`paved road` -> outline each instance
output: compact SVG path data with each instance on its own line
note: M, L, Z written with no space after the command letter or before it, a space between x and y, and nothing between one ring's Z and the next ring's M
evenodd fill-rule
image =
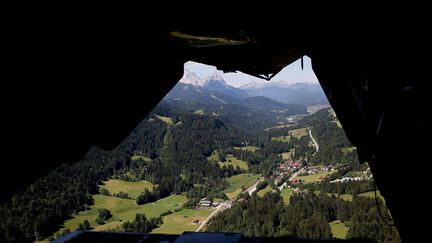
M232 203L232 201L228 201L223 203L222 203L217 206L215 211L212 212L201 224L196 231L197 232L198 232L206 225L207 225L211 218L217 215L218 213L230 208ZM248 192L250 196L253 192L256 191L256 187L258 183L264 180L264 178L262 178L259 180L243 192Z
M246 188L245 192L248 192L250 196L252 195L255 190L256 192L256 187L258 184L260 182L264 180L264 178L262 178L259 180L247 189Z
M309 137L310 135L311 139L313 142L316 149L316 152L315 153L319 151L319 146L315 139L313 137L310 129L309 128L308 126L309 133Z
M287 183L288 180L286 181L281 185L277 188L280 190L280 191L286 187Z
M195 232L199 232L210 220L213 217L218 214L218 213L223 211L231 207L231 204L229 203L220 203L216 208L216 210L211 213L201 224Z

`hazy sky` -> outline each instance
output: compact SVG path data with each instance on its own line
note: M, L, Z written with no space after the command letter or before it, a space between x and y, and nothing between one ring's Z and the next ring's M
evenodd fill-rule
M282 69L277 75L270 80L270 82L275 81L281 81L289 83L305 82L314 83L319 83L311 67L311 59L305 55L304 60L304 70L301 69L301 63L300 59ZM258 81L267 82L266 80L257 78L253 76L245 74L241 72L233 73L222 73L222 71L216 70L216 67L199 63L188 61L190 62L185 63L185 69L190 72L194 72L198 76L202 78L210 75L216 73L214 72L219 72L227 83L232 86L237 87L243 85L252 81Z

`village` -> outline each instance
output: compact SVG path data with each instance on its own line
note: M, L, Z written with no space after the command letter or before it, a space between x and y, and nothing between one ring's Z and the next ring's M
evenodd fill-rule
M335 171L335 167L331 165L308 166L305 162L300 159L296 160L289 158L282 163L277 166L270 178L274 180L276 184L280 184L283 179L287 179L284 183L278 189L282 189L285 187L289 187L299 185L303 181L297 176L304 176L313 175L321 173L326 173L331 171ZM321 179L317 179L315 182L321 181ZM288 180L287 177L287 176L289 176Z
M302 184L321 182L327 175L337 171L339 167L335 165L318 165L310 166L302 159L288 158L274 168L272 175L270 175L270 179L274 181L279 190L283 190L285 188L290 188L295 193L303 193L299 186ZM205 220L195 219L191 222L194 225L199 225L198 231L202 229L207 223L211 217L224 210L231 207L232 201L220 202L213 201L207 198L202 198L196 206L196 209L213 208L216 210ZM330 183L338 182L343 183L353 181L365 180L371 178L371 173L369 168L367 171L357 172L359 174L347 175L341 178L330 181ZM260 181L264 181L263 178L249 188L244 192L248 192L250 195L256 190L256 186ZM243 198L239 198L238 201L243 201Z

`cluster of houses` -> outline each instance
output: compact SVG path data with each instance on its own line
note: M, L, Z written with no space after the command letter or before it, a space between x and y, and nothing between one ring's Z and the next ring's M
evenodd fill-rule
M203 207L216 207L221 203L215 202L211 202L213 201L206 199L208 198L202 198L199 203L200 206Z
M289 159L284 162L280 164L279 163L277 174L286 175L286 174L298 171L301 167L302 165L302 161L300 160L295 161L291 159Z
M361 174L358 176L346 176L342 178L333 180L328 183L334 183L339 182L343 183L346 182L355 181L368 180L372 178L372 173L370 172L370 168L367 168L367 170L356 174Z
M296 178L298 177L292 177L290 180L290 184L293 185L299 185L302 181L303 180Z
M324 165L326 166L311 167L305 166L303 172L302 171L301 175L311 175L319 173L327 172L331 171L333 171L336 169L331 165Z

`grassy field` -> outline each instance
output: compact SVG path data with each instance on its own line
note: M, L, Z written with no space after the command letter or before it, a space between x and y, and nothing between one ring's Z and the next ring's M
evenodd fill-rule
M308 133L307 128L299 128L301 129L296 129L288 131L288 135L286 136L272 137L271 140L281 142L289 142L291 137L295 137L299 139L300 138L307 135Z
M142 160L146 162L148 162L152 160L148 157L140 155L133 155L131 158L131 160L135 161L138 160Z
M301 129L290 130L289 132L290 136L297 137L295 138L300 138L307 135L308 133L307 128L299 128Z
M339 197L344 200L351 201L352 201L353 196L350 194L339 194ZM359 194L359 196L370 197L370 198L374 198L375 196L373 191L368 191L370 192L367 192ZM381 194L377 190L377 194L379 198L385 201ZM332 193L326 193L328 196L332 196ZM315 191L316 194L318 194L321 192L319 191ZM333 194L337 197L337 195L338 194L334 193Z
M272 137L271 139L272 141L283 142L287 142L287 144L290 140L290 137L288 136L282 136L278 137Z
M132 199L136 199L145 189L152 191L154 185L150 182L144 180L142 181L134 182L130 182L121 180L113 179L109 179L109 180L104 182L104 185L100 188L105 188L112 194L121 192L125 192L129 194L129 195Z
M194 112L195 114L204 115L204 109L199 109Z
M263 197L266 193L274 191L273 190L268 184L265 188L257 192L257 194L259 197Z
M371 191L363 193L357 195L365 197L373 198L375 197L374 192L375 191ZM344 200L351 201L352 201L353 196L350 194L340 194L339 197ZM377 191L377 196L385 202L385 200L383 196L381 195L379 191ZM332 196L332 193L328 193L327 194L328 196ZM321 192L319 191L315 191L316 194L318 194ZM336 197L338 195L335 193L333 193Z
M231 154L230 154L225 157L226 161L224 162L219 162L219 165L221 168L225 166L232 165L235 169L237 165L238 166L242 169L248 169L248 165L247 162L238 159Z
M124 222L118 221L110 221L112 222L104 223L106 224L96 226L93 230L96 231L108 231L114 229L118 227L121 228Z
M289 204L290 202L290 198L292 194L293 190L290 188L285 188L281 190L280 194L283 199L283 200L285 204Z
M227 189L223 190L227 195L229 198L233 198L237 195L242 191L242 187L247 188L254 184L260 177L260 175L258 175L250 173L242 173L244 174L240 174L232 176L231 177L226 179L230 185Z
M250 152L255 152L258 148L259 147L251 146L248 146L244 147L234 147L234 149L243 150L252 151Z
M289 127L294 125L288 124L282 124L284 125L279 125L271 127L270 127L263 130L268 131L272 129L277 129Z
M160 115L156 115L157 118L170 125L173 125L173 122L171 118L169 117L162 116Z
M375 194L374 191L370 191L368 192L367 192L359 194L359 196L369 197L371 198L375 198ZM379 191L377 191L377 194L378 198L379 198L385 202L385 200L383 196L381 195Z
M348 201L352 201L352 195L350 194L340 194L339 197L344 200Z
M218 161L219 165L221 168L225 166L232 165L235 169L237 165L238 166L242 169L248 169L248 163L235 157L231 154L226 155L225 158L226 161L224 162L220 162L219 160L219 156L217 151L213 151L211 155L208 157L207 158L208 160L217 162Z
M237 190L230 192L225 192L225 193L229 199L233 199L234 198L242 192L242 189L237 189Z
M201 221L205 220L214 210L213 208L207 208L205 209L183 209L180 211L163 217L164 222L160 227L153 230L152 233L161 233L165 234L169 233L174 234L180 234L186 231L195 231L200 225L193 225L192 222L197 219Z
M93 195L95 203L91 208L74 216L70 219L66 221L60 231L64 228L68 228L73 232L78 226L81 223L86 219L89 221L92 228L104 230L110 229L122 224L120 221L125 221L127 220L132 221L135 217L136 213L144 213L148 219L149 218L157 217L163 212L169 210L173 210L177 208L181 208L182 206L187 200L186 196L182 195L173 195L159 200L155 202L142 205L136 205L134 200L117 198L118 197L99 195ZM98 216L98 209L105 208L111 211L113 216L104 226L99 226L95 221Z
M343 154L347 154L347 153L351 152L357 148L353 147L349 147L347 148L342 148L341 150Z
M218 152L214 150L210 156L206 158L209 160L214 161L216 162L220 160L219 159Z
M337 121L333 121L331 122L336 123L337 127L342 128L341 124L339 120L335 120Z
M333 194L336 197L338 197L344 200L349 201L351 202L352 200L352 195L350 194L345 194L329 193L324 193L328 196L331 197ZM320 191L314 191L315 194L318 195L322 192Z
M345 224L341 222L337 224L336 221L334 221L329 223L332 233L335 238L346 238L349 228L345 226Z
M304 184L314 183L315 181L326 177L326 176L336 172L338 170L333 170L335 171L324 172L311 175L303 176L298 176L297 178L302 180Z
M283 159L285 160L291 158L293 154L295 151L295 149L292 149L288 152L286 152L281 154L282 158Z

